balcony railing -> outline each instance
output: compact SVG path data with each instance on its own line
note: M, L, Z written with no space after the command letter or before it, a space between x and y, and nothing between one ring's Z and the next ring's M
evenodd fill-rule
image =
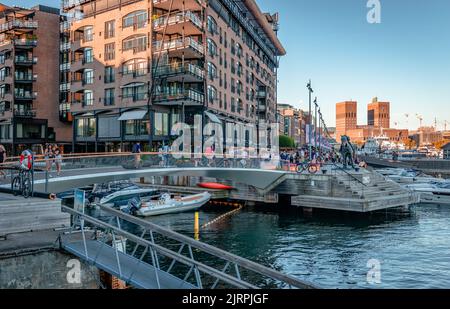
M38 21L27 21L15 19L13 20L8 22L1 25L0 26L0 32L8 31L14 29L37 29L38 25Z
M37 57L31 57L15 56L15 64L18 65L32 65L37 63L38 59Z
M60 46L60 51L66 51L70 50L70 46L71 47L70 43L66 42L68 43L61 43Z
M171 76L185 74L190 74L195 76L203 80L205 77L205 70L198 66L190 63L182 64L181 63L178 65L168 65L160 67L158 67L154 73L155 78L156 77Z
M14 95L15 99L29 100L36 99L37 95L37 92L32 92L28 91L24 92L15 91Z
M70 62L66 62L68 63L64 63L60 64L60 71L65 71L70 70L71 65Z
M23 110L15 109L13 113L15 117L33 118L36 117L36 111L34 110Z
M62 6L64 10L66 10L91 1L93 0L63 0L62 2Z
M66 31L70 29L70 23L68 21L64 21L60 23L60 32L62 32Z
M70 90L70 83L64 83L60 84L60 91L66 91Z
M153 4L156 5L157 5L165 3L169 3L170 5L171 1L172 0L153 0ZM195 0L200 6L204 6L206 5L206 1L204 0Z
M148 98L148 94L146 92L142 92L140 93L135 93L127 95L122 95L121 97L126 100L128 99L134 101L132 102L147 100Z
M126 76L128 75L132 75L134 77L138 77L147 75L149 71L148 68L140 68L138 69L130 70L126 71L122 71L122 75Z
M15 45L18 46L33 47L37 46L37 40L29 39L15 39L14 42Z
M175 13L168 17L166 16L162 16L155 20L154 23L154 28L157 29L164 27L165 27L166 24L169 25L177 24L182 22L186 22L190 21L191 22L199 28L201 29L203 28L203 24L201 19L197 15L190 11L186 11L186 12Z
M31 74L27 73L23 74L24 73L15 72L15 81L29 82L36 81L37 79L37 74Z
M257 97L260 98L266 98L267 94L266 91L258 91L257 93Z
M158 91L155 93L154 102L159 102L161 103L166 102L183 100L188 101L194 101L198 103L203 104L204 102L204 94L195 90L189 89L178 89L172 92Z
M155 42L154 46L154 50L157 52L161 51L172 50L187 48L192 48L198 52L202 54L204 54L204 46L200 43L196 41L192 38L188 37L184 39L181 38L163 42L159 41Z

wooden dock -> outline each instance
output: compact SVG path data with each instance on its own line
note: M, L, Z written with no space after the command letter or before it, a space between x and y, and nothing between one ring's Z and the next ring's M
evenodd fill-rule
M0 237L8 234L34 231L49 230L59 228L70 227L70 215L61 212L61 200L53 200L38 198L30 198L26 199L20 196L14 196L11 194L0 193Z

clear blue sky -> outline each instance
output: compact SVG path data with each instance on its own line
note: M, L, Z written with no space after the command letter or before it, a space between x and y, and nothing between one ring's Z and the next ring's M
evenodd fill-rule
M414 116L418 113L424 117L424 124L432 125L436 116L439 122L450 121L450 0L381 0L382 9L381 24L369 24L365 18L369 10L366 6L368 0L256 0L263 11L279 12L281 29L279 35L289 55L282 58L279 73L279 102L291 104L306 109L308 94L305 85L310 77L329 127L335 124L335 103L344 100L357 100L359 104L359 120L361 124L366 124L366 104L375 96L391 102L393 125L395 121L399 122L398 127L416 128L420 122ZM26 7L38 3L59 7L60 0L8 0L2 2L8 5L14 4ZM404 113L411 114L408 124Z

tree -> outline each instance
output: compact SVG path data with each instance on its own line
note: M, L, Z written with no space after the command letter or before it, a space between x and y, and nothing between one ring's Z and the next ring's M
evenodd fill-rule
M438 142L433 143L433 146L437 149L441 150L444 146L448 144L450 142L447 140L443 140L445 139L442 140Z
M293 148L295 147L295 143L294 139L288 136L282 135L279 138L279 147L282 148Z
M408 138L405 142L405 147L406 147L410 150L417 147L417 145L416 141L410 138Z

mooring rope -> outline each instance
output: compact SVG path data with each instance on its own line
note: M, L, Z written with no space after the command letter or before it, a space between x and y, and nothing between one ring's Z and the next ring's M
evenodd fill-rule
M235 204L233 205L238 205L238 208L232 210L216 218L201 226L201 229L204 229L220 221L225 219L225 218L229 217L242 210L243 206L242 204ZM216 203L219 204L221 203Z

